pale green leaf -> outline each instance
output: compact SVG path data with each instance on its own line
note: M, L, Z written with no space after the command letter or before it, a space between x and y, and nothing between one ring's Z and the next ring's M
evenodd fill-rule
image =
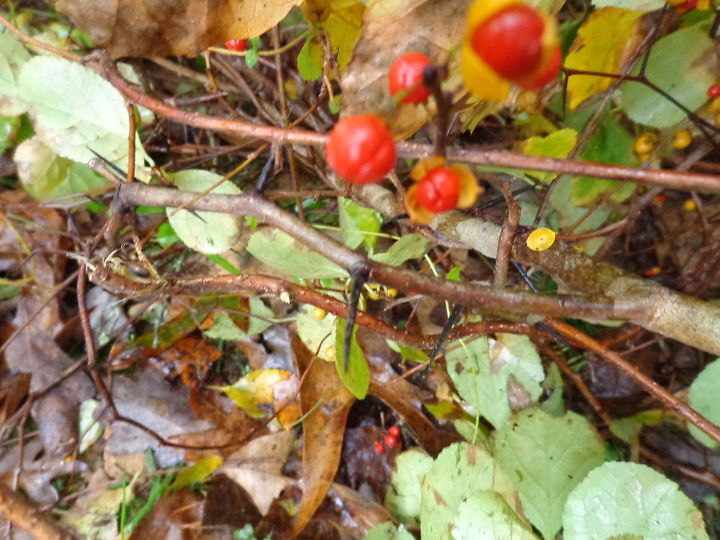
M392 522L386 522L372 528L362 538L362 540L413 540L416 538L402 525L396 527Z
M340 226L342 230L343 241L350 249L354 249L364 242L367 247L373 249L377 241L377 235L373 233L379 233L382 220L378 212L372 209L361 206L347 198L339 197L339 210Z
M496 492L489 490L481 490L470 495L460 503L457 516L452 527L452 540L496 540L500 539L517 540L536 540L537 536L533 534L501 496Z
M626 418L616 419L611 422L609 426L610 430L615 436L628 443L633 443L638 441L641 430L646 425L654 426L659 425L667 414L667 411L657 410L646 410Z
M718 400L718 390L720 387L720 357L705 367L693 382L690 388L689 395L689 402L693 409L704 416L717 425L720 424L720 400ZM689 428L690 432L694 438L709 448L717 448L719 445L707 435L690 423Z
M331 314L327 313L323 319L317 319L314 315L315 307L308 305L303 305L297 316L296 323L298 335L310 352L327 361L335 361L336 356L335 349L335 323L336 317Z
M415 449L401 453L395 460L395 469L392 475L391 482L385 497L385 506L399 522L411 526L418 526L421 507L420 488L423 478L433 465L433 459L422 451Z
M523 143L523 153L527 155L558 158L565 158L575 146L578 138L578 134L574 129L566 128L554 132L546 136L537 136L531 137ZM539 173L532 171L524 171L528 174L531 174L544 182L549 182L558 176L554 173Z
M261 229L252 234L246 250L262 262L291 278L309 279L346 278L350 275L342 268L330 260L306 247L284 232L274 229Z
M596 8L609 7L616 7L640 11L653 11L661 9L665 6L665 0L593 0L592 3Z
M36 56L23 65L19 77L19 95L29 107L37 135L58 154L69 159L84 163L95 157L91 149L122 168L127 169L129 121L124 98L109 82L92 70L80 64L56 57ZM149 159L136 135L136 172L141 179L143 175L142 164Z
M562 416L565 412L565 404L563 398L563 393L564 383L561 372L556 363L551 363L548 368L546 377L542 384L543 389L552 391L551 396L540 404L541 409L552 416Z
M587 476L571 493L566 503L563 516L564 540L605 540L614 536L631 534L640 536L645 540L709 540L701 513L687 496L681 492L678 485L651 468L640 464L620 462L608 462L590 472Z
M13 158L17 167L18 176L25 190L34 197L40 199L54 198L97 189L107 185L108 181L83 163L78 163L59 156L36 136L24 141L17 147Z
M421 512L420 517L422 538L429 538L435 540L443 540L452 538L450 532L457 519L460 505L467 497L481 490L492 490L498 492L507 502L514 503L514 492L507 478L488 452L477 446L466 443L455 443L442 450L423 480L421 490Z
M678 30L662 38L654 45L647 66L646 74L649 80L672 96L692 112L705 103L707 99L706 89L716 81L716 74L708 62L712 61L714 42L708 35L708 23L704 22ZM634 122L660 128L669 127L686 118L686 113L654 90L636 82L625 82L619 90L620 103L623 109Z
M593 469L603 463L605 454L604 443L592 425L580 415L570 412L561 417L554 417L538 409L529 409L521 412L498 431L496 441L496 460L519 491L525 515L542 534L545 539L552 539L561 528L563 507L570 492Z
M227 313L218 313L213 319L214 324L211 328L205 331L205 337L212 339L217 339L227 341L241 340L247 338L247 333L237 326L232 319Z
M229 250L239 240L241 220L237 217L227 214L203 211L193 212L183 209L167 208L166 210L170 223L177 234L184 243L193 249L205 254L218 254ZM210 189L210 193L231 195L241 193L240 189L216 173L204 170L186 170L168 175L181 191L200 193Z
M80 438L78 452L83 453L103 435L104 431L104 425L100 423L95 419L94 415L100 406L100 402L93 399L86 399L80 404L78 412L79 419L78 426L78 431Z
M481 337L466 343L463 339L450 345L446 354L446 369L461 397L498 429L510 418L512 411L522 409L536 402L542 393L540 383L544 378L541 360L534 346L526 336L506 334L497 334L497 341Z
M343 355L344 347L343 341L346 324L345 319L337 318L335 335L336 365L338 373L345 386L353 395L359 399L364 399L369 389L370 381L370 374L367 360L355 337L358 328L353 328L353 336L351 342L347 368L345 368Z
M402 237L389 248L387 252L374 254L370 258L374 261L392 266L398 266L411 259L415 259L423 257L429 248L430 242L424 237L418 233L411 233Z
M31 57L31 55L18 39L8 31L0 32L0 116L14 116L22 114L26 111L26 106L23 101L17 99L19 91L18 86L18 76L21 68Z

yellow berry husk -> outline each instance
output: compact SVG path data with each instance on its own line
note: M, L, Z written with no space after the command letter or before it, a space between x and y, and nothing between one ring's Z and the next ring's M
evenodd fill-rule
M683 209L686 211L693 211L697 209L697 206L694 200L690 199L687 200L683 202Z
M716 114L720 113L720 97L713 99L708 107L708 111L712 114Z
M398 296L399 292L397 289L393 288L389 288L388 290L387 288L386 295L390 298L394 298Z
M536 229L529 234L526 243L528 248L534 251L543 251L548 249L555 243L556 233L551 229L543 227Z
M379 300L380 296L375 292L374 291L371 291L367 292L367 297L371 300Z
M636 140L633 146L633 150L637 155L649 154L656 147L658 140L657 134L650 132L646 132L639 136Z
M319 307L315 307L313 310L313 316L316 320L320 320L324 319L327 315L327 311L324 309Z
M684 0L666 0L667 4L671 6L678 6L684 3L686 1Z
M682 149L686 148L692 144L693 140L692 134L688 129L677 131L674 135L672 143L673 148L678 149Z

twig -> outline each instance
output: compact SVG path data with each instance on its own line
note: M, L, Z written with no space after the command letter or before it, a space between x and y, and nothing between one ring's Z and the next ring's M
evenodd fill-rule
M597 354L617 368L669 409L676 412L710 437L716 442L720 442L720 428L705 417L696 412L686 403L678 398L672 393L641 372L634 366L617 353L611 351L595 340L567 323L555 320L547 320L546 324L574 343Z
M0 513L9 521L25 530L38 540L72 540L76 537L64 529L48 516L40 511L27 501L19 494L13 491L5 483L0 482Z

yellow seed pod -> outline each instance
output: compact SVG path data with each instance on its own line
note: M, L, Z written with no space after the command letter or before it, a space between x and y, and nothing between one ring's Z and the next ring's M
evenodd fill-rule
M708 108L708 109L711 114L716 114L720 113L720 98L714 98L710 104Z
M666 0L668 5L673 6L678 6L684 3L686 1L684 0Z
M324 349L324 353L323 355L326 360L333 361L336 359L336 354L335 347L333 346L329 346Z
M324 319L327 315L327 311L322 308L316 306L313 310L312 314L315 319L320 320Z
M646 132L639 136L636 140L633 147L633 151L637 154L641 155L650 153L654 149L658 142L658 138L656 134L651 132Z
M694 200L690 199L684 201L683 205L683 209L686 211L693 211L697 209L697 206Z
M380 295L376 293L377 292L370 290L372 291L367 291L367 297L371 300L379 300L380 296Z
M677 131L674 135L672 143L673 148L678 149L683 149L689 147L693 140L692 134L686 129L684 130Z
M386 294L389 298L393 298L397 297L399 292L397 289L393 288L389 288L388 290L387 288Z
M534 251L543 251L548 249L555 243L556 234L553 230L543 227L544 228L539 228L530 233L526 241L526 244L528 248Z

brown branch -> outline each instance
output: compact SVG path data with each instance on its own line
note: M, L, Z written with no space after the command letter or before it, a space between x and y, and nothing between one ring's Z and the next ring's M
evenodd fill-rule
M71 540L77 538L60 526L52 519L37 509L19 494L11 490L10 487L0 481L0 513L9 521L25 530L38 540Z
M23 32L16 27L5 18L0 15L0 24L4 25L7 29L25 43L37 49L43 50L64 58L71 61L80 61L82 57L74 53L49 45L38 40Z
M449 148L446 155L450 161L472 164L500 166L524 170L532 170L603 178L652 184L675 189L703 192L720 192L720 180L717 176L666 170L649 170L617 165L515 154L510 152L483 150L476 148L455 149ZM215 117L182 110L162 102L143 93L123 78L106 56L101 64L106 78L131 102L146 107L158 115L176 122L200 128L241 135L271 141L315 145L324 145L327 136L311 131L263 126L252 123ZM432 145L404 142L397 144L398 156L409 158L426 158L434 154Z
M321 292L277 278L261 275L225 275L192 279L170 279L160 282L146 283L134 281L112 271L107 267L99 265L90 277L91 281L109 291L125 298L144 296L156 293L175 296L220 293L234 294L251 293L276 296L287 295L294 301L319 307L330 313L343 318L347 316L348 307L345 303ZM422 349L431 349L435 343L435 336L426 336L391 326L379 319L359 310L356 323L390 339L411 347ZM451 340L473 335L485 335L495 333L532 333L532 327L523 323L487 320L479 323L469 323L456 328L451 333Z
M361 255L353 251L257 195L227 195L209 194L197 200L197 194L173 189L145 185L138 182L119 186L118 196L123 205L130 206L146 205L172 207L182 206L189 209L214 211L240 216L250 216L278 228L327 258L349 271L357 264L368 264L371 270L370 277L375 281L406 292L414 291L443 298L454 303L507 313L526 315L531 313L557 317L573 317L645 321L647 308L633 299L619 298L611 301L601 294L583 297L575 295L545 295L505 289L497 289L487 286L462 284L425 276L402 268L388 266L368 261Z
M595 340L572 326L563 322L555 320L546 320L545 324L562 335L573 343L597 354L621 371L670 410L674 411L705 433L715 441L720 443L720 428L705 417L696 412L686 403L678 398L672 393L649 377L641 372L617 353L611 351Z

